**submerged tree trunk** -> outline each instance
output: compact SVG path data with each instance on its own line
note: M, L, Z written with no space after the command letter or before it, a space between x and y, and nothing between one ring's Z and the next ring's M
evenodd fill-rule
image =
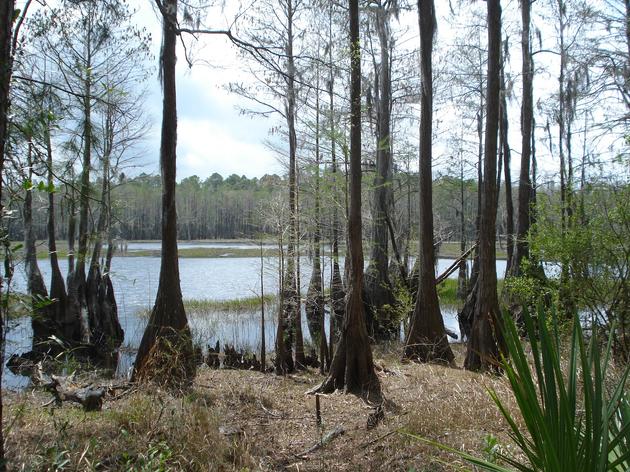
M454 357L448 342L438 300L435 277L435 261L432 194L432 133L433 99L432 58L433 42L436 26L435 10L433 0L418 0L418 13L420 30L421 79L420 156L419 183L420 195L420 225L419 229L420 265L419 290L404 350L404 357L424 362L437 361L451 363Z
M67 308L67 297L66 288L63 276L59 266L55 235L55 194L51 190L54 184L52 150L52 146L50 132L50 124L47 123L45 134L47 157L48 210L47 221L47 226L48 246L51 269L50 294L51 303L50 308L51 315L55 328L56 334L60 339L65 340L72 339L72 331L78 324L78 320L69 318Z
M196 369L191 334L183 304L180 284L177 245L177 222L175 190L176 186L176 164L177 110L175 73L177 36L176 32L177 16L177 0L165 0L162 22L163 26L163 39L161 55L161 64L163 87L163 107L160 158L162 178L162 241L160 275L156 300L147 326L140 344L134 366L132 380L161 382L175 386L187 386L192 382Z
M331 1L329 15L329 42L328 46L329 72L328 88L330 112L331 161L333 203L332 218L332 235L330 297L330 306L331 310L329 324L329 358L333 355L333 349L340 331L345 311L345 293L339 265L339 229L338 194L338 171L336 151L336 133L334 103L334 68L332 56L332 46L333 38L332 34L333 4Z
M112 110L107 110L104 150L102 159L103 167L100 210L91 261L86 284L86 294L90 331L90 343L96 346L100 355L105 359L109 359L111 353L123 343L124 333L118 319L117 305L112 284L108 274L109 270L103 272L101 265L101 257L103 241L109 233L109 226L111 209L109 205L110 185L110 156L113 145L113 135L111 119Z
M318 67L316 82L315 127L315 204L313 243L313 267L306 299L306 314L311 335L314 346L319 347L320 371L323 373L328 362L328 351L324 327L324 300L321 263L321 229L320 164L320 112L319 89L319 69Z
M349 255L347 260L350 265L350 273L345 315L341 332L335 351L328 377L317 390L324 393L339 389L364 396L369 400L381 401L380 384L375 372L366 326L362 293L363 289L363 266L361 202L361 86L358 0L349 0L350 18L351 95L351 141L349 219L348 223Z
M503 160L505 188L506 216L506 230L507 250L506 275L509 273L512 260L514 244L514 217L511 176L511 151L508 139L508 118L506 92L505 82L504 65L502 59L501 72L501 89L500 122L500 132Z
M289 237L287 248L287 261L283 287L284 294L281 314L287 321L280 321L288 327L282 339L276 341L286 343L283 350L290 359L283 359L276 356L276 361L282 364L280 370L277 365L275 369L286 373L294 371L295 366L293 360L293 345L298 346L302 341L295 338L299 334L297 325L301 316L299 295L296 272L297 268L296 253L297 235L297 179L296 175L297 167L296 159L297 141L295 126L295 68L293 54L293 19L294 13L292 0L287 1L287 42L286 46L287 64L287 90L286 117L288 129L289 155ZM303 359L296 359L298 364L303 364Z
M28 188L25 193L23 209L25 260L25 267L28 292L31 298L31 304L33 311L31 318L31 323L33 331L32 344L32 351L47 352L47 340L56 332L50 315L51 311L46 302L48 298L48 293L45 283L38 266L36 250L36 241L33 228L32 205L32 198L33 188ZM33 174L33 163L32 156L33 146L29 137L27 156L27 182L32 182Z
M488 66L487 105L484 162L484 173L479 240L479 272L477 282L477 298L475 306L473 323L464 366L469 370L497 370L500 357L499 349L503 347L497 289L496 258L496 221L497 205L496 192L497 142L499 122L500 94L501 12L500 0L488 0Z
M389 340L398 338L399 329L397 320L392 319L392 307L394 303L393 289L388 272L389 268L388 231L387 220L393 200L392 189L392 168L390 123L391 119L391 88L389 8L384 6L376 6L376 24L380 48L380 61L378 73L376 142L376 174L374 180L374 201L372 211L372 233L370 261L365 273L365 296L368 307L369 330L376 340Z

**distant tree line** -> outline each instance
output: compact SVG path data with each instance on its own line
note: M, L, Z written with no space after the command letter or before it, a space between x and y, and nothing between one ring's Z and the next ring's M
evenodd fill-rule
M196 175L182 179L177 185L178 238L182 240L255 238L261 234L275 235L272 210L274 200L282 199L282 193L287 184L286 177L274 174L251 178L234 174L225 178L216 172L204 180ZM112 185L113 234L115 238L130 240L155 240L160 238L160 209L161 186L160 176L142 173L135 177L120 176ZM475 236L474 220L476 212L476 182L471 179L462 180L457 176L443 175L434 180L436 198L434 204L437 240L458 241L462 235L460 217L463 213L465 223L463 237L470 242ZM394 174L395 218L401 228L411 228L413 240L418 222L418 208L414 203L418 196L417 174L400 172ZM37 240L47 239L47 219L48 193L45 188L39 191L35 188L33 192L33 232ZM68 239L71 184L60 184L55 193L60 197L56 209L56 233L59 239ZM305 235L310 231L314 195L311 188L313 176L305 169L301 175L303 197L300 218ZM10 240L23 240L24 223L21 213L16 211L13 218L7 221ZM331 208L322 208L324 238L329 236ZM92 198L97 202L102 181L98 179L92 183ZM371 192L370 183L366 181L363 192L367 195ZM91 218L98 220L99 208L93 208ZM499 211L503 210L505 200L501 200ZM462 189L464 198L463 205L459 198ZM13 193L19 193L19 188L13 188ZM17 209L18 200L12 204Z

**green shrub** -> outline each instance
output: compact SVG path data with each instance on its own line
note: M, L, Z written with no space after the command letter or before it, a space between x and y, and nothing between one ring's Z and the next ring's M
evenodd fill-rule
M536 319L528 314L524 316L525 327L531 346L531 356L526 354L515 323L509 315L505 317L504 334L510 358L503 361L503 367L515 397L525 430L521 430L520 423L493 389L489 393L509 425L509 435L523 455L518 457L507 454L501 450L495 454L498 459L520 471L535 472L627 472L630 468L630 395L625 389L629 366L616 378L611 371L611 342L607 345L602 354L595 332L587 344L577 316L574 319L569 348L568 366L564 371L561 356L561 338L555 316L548 320L544 310L540 309ZM456 453L484 470L499 471L510 470L501 466L443 446L438 446Z

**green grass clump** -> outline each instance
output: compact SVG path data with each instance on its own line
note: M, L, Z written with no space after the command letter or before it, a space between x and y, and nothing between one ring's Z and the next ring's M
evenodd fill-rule
M456 305L461 302L457 297L457 293L458 279L446 279L441 283L437 285L437 289L439 300L442 305Z
M256 311L261 307L261 297L257 295L249 297L245 297L227 300L195 299L184 300L184 304L186 311L195 312L208 312L212 311L219 312L232 312L236 313ZM263 298L266 305L272 303L278 298L274 295L266 294Z

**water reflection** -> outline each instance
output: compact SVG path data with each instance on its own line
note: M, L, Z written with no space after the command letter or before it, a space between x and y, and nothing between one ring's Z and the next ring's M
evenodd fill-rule
M157 290L160 262L159 257L117 257L114 261L111 275L119 308L119 316L125 335L118 371L123 374L130 368L147 322L146 312L153 304ZM185 299L229 300L260 295L260 258L247 257L243 258L180 258L180 273L182 292ZM229 343L241 348L260 350L260 312L256 311L241 313L211 312L189 313L189 321L196 341L202 345L214 344L218 340L222 343ZM24 318L12 321L7 333L6 357L30 350L32 333L29 319ZM278 260L274 257L263 258L263 274L266 294L276 294L278 289ZM270 307L266 313L266 345L271 350L274 344L276 307ZM14 375L4 368L3 385L10 388L23 388L28 380L24 377ZM306 294L312 268L307 256L301 259L301 293ZM25 270L22 265L17 267L11 290L26 292ZM455 309L443 308L445 323L452 331L459 333ZM39 260L40 269L47 284L50 279L50 265L48 260ZM453 259L440 259L435 272L439 274L452 264ZM330 280L330 261L326 260L323 266L325 280ZM310 341L306 320L303 315L303 330L306 342ZM505 270L505 261L497 261L497 271L500 275ZM63 274L67 272L67 261L61 259L60 264ZM339 263L343 272L343 257ZM128 243L138 245L155 243ZM450 278L457 277L455 272Z

